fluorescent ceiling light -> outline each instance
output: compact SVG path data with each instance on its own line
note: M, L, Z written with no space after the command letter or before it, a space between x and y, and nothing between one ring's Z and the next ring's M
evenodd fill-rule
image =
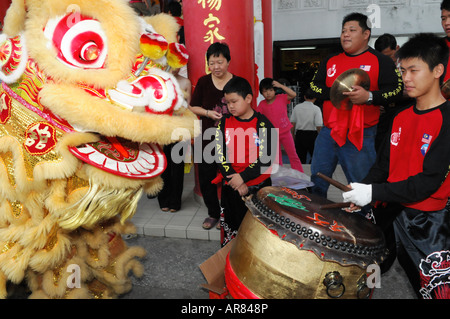
M301 50L313 50L317 48L314 46L309 46L307 47L301 47L285 48L281 48L282 51L286 51Z

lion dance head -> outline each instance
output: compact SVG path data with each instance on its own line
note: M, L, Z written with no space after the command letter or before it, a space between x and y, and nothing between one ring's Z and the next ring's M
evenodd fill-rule
M136 257L144 257L145 251L140 247L127 247L120 235L134 231L134 226L128 221L135 212L139 199L143 193L155 195L162 187L161 174L166 167L166 157L161 147L195 135L194 124L196 118L187 108L184 93L169 70L187 64L188 55L183 46L177 43L178 23L167 14L139 18L125 0L13 0L5 18L3 33L0 37L0 297L7 297L7 282L19 283L26 280L31 292L30 298L110 298L130 291L129 271L142 276L143 267Z

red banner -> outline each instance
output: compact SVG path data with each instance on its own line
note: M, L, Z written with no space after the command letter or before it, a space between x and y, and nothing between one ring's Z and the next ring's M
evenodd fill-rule
M188 67L189 78L195 87L198 79L209 72L206 61L206 52L209 46L215 42L223 42L229 45L231 53L231 60L229 71L235 75L246 78L254 88L255 76L254 47L254 24L253 1L231 0L193 0L189 1L183 1L183 12L185 27L186 46L190 56Z

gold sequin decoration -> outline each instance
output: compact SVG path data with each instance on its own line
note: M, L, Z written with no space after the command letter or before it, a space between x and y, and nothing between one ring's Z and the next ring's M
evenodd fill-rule
M12 152L8 152L4 153L0 153L0 158L3 162L4 166L5 164L6 171L10 184L14 187L16 186L15 173L14 163L13 159Z
M89 181L79 177L75 175L72 176L67 179L66 193L69 195L73 192L80 189L85 188L89 188Z
M6 253L8 251L12 248L14 247L15 243L13 242L10 242L6 243L0 251L0 254Z
M53 149L47 153L42 155L32 155L27 152L23 146L26 136L26 131L29 126L37 122L42 122L44 119L37 114L29 110L16 100L12 99L12 113L13 115L9 121L4 125L0 125L0 137L10 136L16 139L18 143L22 146L22 157L25 163L27 177L31 180L33 180L33 171L36 166L42 163L51 162L58 162L62 161L62 156ZM57 141L62 137L64 133L62 130L55 126L55 135ZM0 90L1 93L4 90Z
M58 286L59 284L59 282L62 276L62 267L60 266L53 269L53 282L55 286Z
M19 250L17 254L12 257L14 258L11 258L15 261L20 257L23 255L23 250L21 250L23 249Z
M96 250L92 248L88 247L90 248L88 248L89 254L94 261L99 261L98 250Z
M116 278L117 278L115 266L116 266L116 261L111 262L106 268L105 266L104 270L108 273L111 274Z
M17 219L20 218L21 215L23 211L23 206L19 201L15 201L13 202L9 202L9 203L11 207L13 216Z
M58 230L55 224L50 232L48 236L48 239L44 248L48 251L50 251L54 248L58 241L57 232Z

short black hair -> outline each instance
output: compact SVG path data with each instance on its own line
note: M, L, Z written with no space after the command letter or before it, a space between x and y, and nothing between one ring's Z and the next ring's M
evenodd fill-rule
M238 76L234 76L231 80L230 79L224 87L223 90L224 95L225 94L235 93L237 94L245 99L247 95L251 95L253 96L252 88L249 82L244 78Z
M307 88L307 89L304 94L305 99L311 100L315 98L316 97L312 89L311 88Z
M263 92L263 90L273 89L273 79L271 78L264 78L264 79L260 81L259 88L260 93L262 94Z
M450 0L443 0L440 7L441 11L444 10L450 11Z
M407 43L402 46L397 53L397 57L400 59L418 58L424 61L429 67L431 71L440 64L443 64L446 71L449 57L449 50L443 38L431 33L419 33L410 38ZM442 82L446 72L440 79L442 84Z
M231 60L231 56L230 51L228 44L219 42L214 42L216 43L211 44L208 49L206 54L207 62L211 56L218 57L219 57L221 53L226 59L229 62Z
M386 49L389 48L394 51L397 47L397 41L395 37L391 34L385 33L379 37L375 42L375 49L380 52L381 52Z
M182 13L182 9L181 4L177 1L173 1L168 4L167 12L170 12L171 15L175 17L181 17Z
M355 13L351 13L344 17L342 24L342 26L343 28L345 24L350 21L356 21L358 22L360 27L362 28L363 32L367 30L369 30L371 33L371 29L369 26L368 21L368 17L365 15L360 13L354 12Z

